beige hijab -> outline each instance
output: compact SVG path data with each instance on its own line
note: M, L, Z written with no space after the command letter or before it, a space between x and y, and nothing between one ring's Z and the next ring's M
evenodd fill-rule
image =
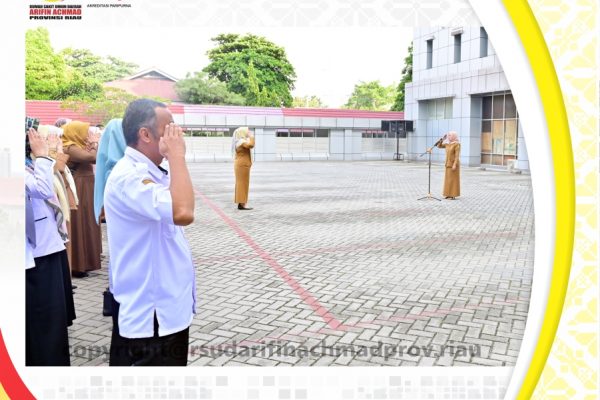
M63 147L65 148L71 145L75 145L80 148L85 148L89 130L90 124L85 122L77 121L72 121L62 126L63 130L62 140L63 142Z
M249 133L249 128L247 127L240 127L234 130L232 137L232 154L235 155L235 152L238 147L247 139L248 139Z
M447 134L447 139L448 143L452 144L453 143L459 143L458 135L456 131L449 131Z

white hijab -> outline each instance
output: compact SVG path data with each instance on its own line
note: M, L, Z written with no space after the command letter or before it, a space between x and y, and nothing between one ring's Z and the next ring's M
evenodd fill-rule
M239 127L233 132L232 137L232 144L231 151L234 158L235 158L236 150L244 143L245 143L248 138L249 134L249 128L247 127Z

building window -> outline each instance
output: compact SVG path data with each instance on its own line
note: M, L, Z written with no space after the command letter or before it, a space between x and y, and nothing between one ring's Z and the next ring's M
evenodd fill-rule
M329 138L329 129L317 129L316 136L318 138Z
M427 112L427 119L430 120L451 119L453 116L453 98L439 98L441 99L427 100L425 105Z
M513 97L510 93L482 97L482 122L481 145L481 164L504 166L508 165L508 161L517 159L518 119L518 115Z
M488 54L488 36L486 31L482 26L480 29L480 57L486 57Z
M427 46L427 50L426 57L427 57L426 62L426 68L431 70L432 66L433 44L433 39L431 39L426 41Z
M458 34L454 35L454 63L459 63L461 60L461 40L462 36L461 34Z

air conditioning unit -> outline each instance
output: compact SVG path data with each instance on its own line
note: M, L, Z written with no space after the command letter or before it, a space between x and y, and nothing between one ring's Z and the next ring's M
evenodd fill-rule
M517 160L513 160L508 160L507 163L507 171L511 173L518 173L520 172L517 167Z

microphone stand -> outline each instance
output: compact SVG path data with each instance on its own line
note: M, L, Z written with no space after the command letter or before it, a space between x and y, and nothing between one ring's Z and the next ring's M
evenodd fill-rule
M427 195L418 199L419 200L431 199L434 200L440 201L442 200L436 197L431 194L431 152L426 152L419 155L421 158L424 154L428 153L428 191ZM432 147L434 147L444 139L440 138Z

